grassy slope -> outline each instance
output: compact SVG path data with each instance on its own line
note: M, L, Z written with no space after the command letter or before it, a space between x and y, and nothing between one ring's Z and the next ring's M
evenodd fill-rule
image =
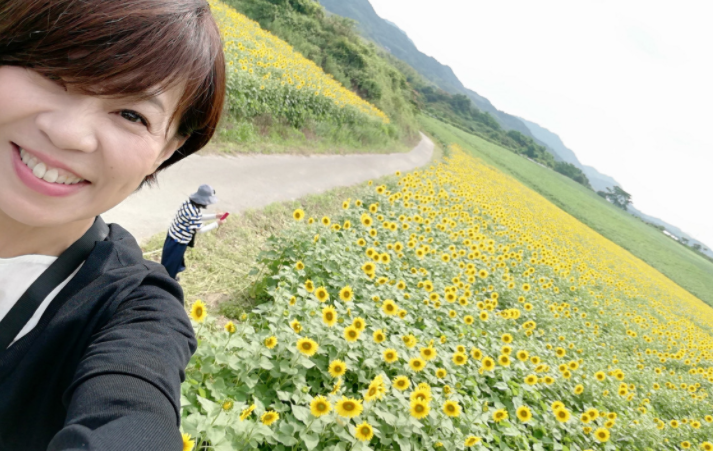
M657 230L606 202L594 193L571 180L547 168L543 167L483 139L431 118L423 117L421 121L424 129L441 143L457 143L467 151L504 172L511 175L602 235L626 249L708 304L713 306L713 264L690 250L672 241Z

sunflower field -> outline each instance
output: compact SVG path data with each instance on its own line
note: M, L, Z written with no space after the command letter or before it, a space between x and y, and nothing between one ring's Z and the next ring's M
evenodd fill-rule
M370 121L387 125L390 121L387 115L342 85L313 62L305 58L285 42L262 28L258 23L246 17L218 0L210 0L211 9L219 25L223 37L228 73L228 103L231 114L238 117L250 118L266 114L285 119L293 126L300 127L309 119L334 122L338 124L351 124Z
M200 300L193 303L191 314L200 344L187 370L182 399L185 450L474 450L713 450L713 411L710 398L713 376L710 308L650 267L574 219L531 190L452 146L445 162L401 176L393 184L374 186L373 193L360 199L345 199L340 217L311 218L302 210L294 211L295 225L286 233L271 240L271 248L261 256L272 272L261 283L269 299L238 320L219 327Z

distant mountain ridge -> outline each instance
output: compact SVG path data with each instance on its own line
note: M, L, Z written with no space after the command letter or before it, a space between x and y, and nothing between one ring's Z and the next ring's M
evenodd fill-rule
M601 173L592 167L583 165L572 150L566 147L558 135L537 124L522 118L519 118L528 128L535 137L546 144L556 158L574 165L582 170L586 175L595 191L604 191L607 187L620 186L622 185L611 177Z
M501 126L507 130L515 130L527 136L534 138L528 128L521 120L514 116L501 111L494 107L488 99L465 87L449 66L441 64L438 60L423 53L419 50L404 31L394 24L379 17L368 0L319 0L326 10L334 14L355 20L364 36L372 40L386 49L393 55L405 62L415 69L424 77L446 92L453 94L465 94L482 111L490 113Z
M328 12L355 20L362 34L387 50L398 59L404 61L437 87L451 94L464 94L482 111L489 113L505 130L514 130L534 139L537 143L542 145L558 160L570 163L583 171L595 191L604 191L607 187L622 186L615 179L590 166L583 165L572 150L566 147L558 135L535 123L498 110L488 99L465 87L449 66L442 64L436 59L421 52L407 34L394 23L378 16L368 0L318 0ZM704 244L679 229L657 218L649 216L630 206L630 213L650 223L665 227L668 231L679 237L683 237L689 240L691 244L698 243L707 248ZM709 251L705 253L713 257L713 252Z

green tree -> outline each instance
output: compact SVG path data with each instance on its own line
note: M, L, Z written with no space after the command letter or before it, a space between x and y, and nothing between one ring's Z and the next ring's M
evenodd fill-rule
M632 203L631 198L631 194L625 191L619 186L607 187L605 191L598 191L597 194L606 199L613 204L618 207L626 211L628 206Z

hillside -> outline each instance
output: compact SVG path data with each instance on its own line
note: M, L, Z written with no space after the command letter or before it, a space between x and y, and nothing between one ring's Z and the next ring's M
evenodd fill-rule
M668 277L682 287L708 304L713 306L713 263L705 257L665 236L661 231L646 224L634 216L625 212L600 198L597 194L550 170L506 151L501 147L431 118L422 118L423 130L441 142L457 143L473 155L502 171L514 177L543 196L562 209L602 235L630 252Z
M621 186L618 182L609 176L601 173L593 167L583 165L572 150L566 147L558 135L543 127L535 123L522 118L519 118L528 128L534 137L546 144L556 158L574 165L585 173L595 191L605 190L607 187L611 187L617 185Z
M385 20L378 16L368 0L318 0L329 12L355 20L364 35L380 45L415 69L424 77L446 92L453 94L463 94L473 101L477 108L492 115L499 124L506 130L515 130L529 137L534 137L529 130L521 120L514 116L498 110L488 99L465 87L449 66L441 64L438 60L421 52L406 34L392 23Z

